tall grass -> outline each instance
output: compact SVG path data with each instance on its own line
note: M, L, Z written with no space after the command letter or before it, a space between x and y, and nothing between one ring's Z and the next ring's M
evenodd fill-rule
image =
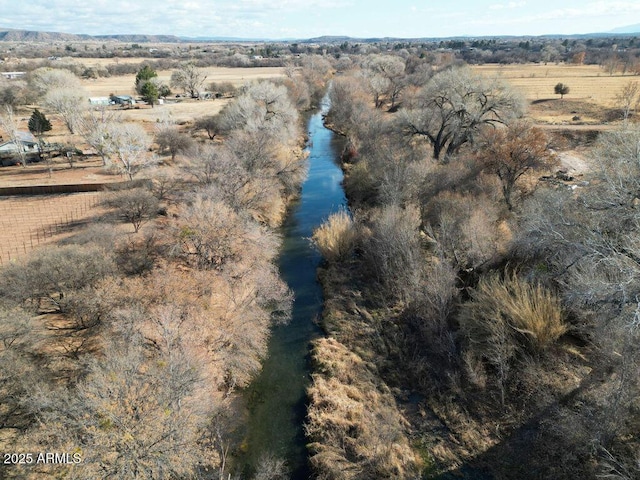
M324 223L314 231L312 238L313 243L325 259L329 262L334 262L343 260L350 255L357 239L357 230L354 222L345 210L341 210L338 212L331 214L325 223Z
M564 321L560 302L555 294L540 284L532 284L514 274L502 279L496 274L481 279L477 288L472 294L472 299L462 307L460 318L461 326L471 343L480 344L495 341L498 336L506 336L513 344L513 351L523 347L536 351L542 351L555 342L568 330Z

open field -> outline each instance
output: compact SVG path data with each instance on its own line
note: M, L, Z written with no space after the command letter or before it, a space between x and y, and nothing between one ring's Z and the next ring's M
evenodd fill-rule
M225 67L208 67L202 69L207 76L205 86L212 82L230 82L237 86L244 84L253 80L284 76L283 69L279 67L223 68ZM122 76L103 77L93 80L83 80L83 86L91 96L107 96L112 93L125 95L134 93L135 75L124 75ZM158 71L158 77L160 81L169 84L173 70ZM86 65L91 65L92 59L84 59ZM145 59L136 59L141 63Z
M616 103L615 98L622 88L630 82L640 80L636 75L609 75L600 67L596 65L538 64L508 65L491 65L472 66L475 71L487 76L501 78L523 94L529 105L529 116L535 121L542 124L565 125L570 128L586 125L601 125L621 120L621 115L615 111ZM559 95L554 93L554 86L560 82L569 86L570 92L561 100Z
M177 123L189 122L199 117L217 114L231 100L227 98L207 100L200 101L191 99L183 99L179 101L169 101L162 105L155 105L153 108L144 104L139 104L135 106L138 108L132 108L119 110L124 121L129 121L147 123L151 122L155 124L157 122L166 120L170 120Z
M610 76L600 67L596 65L536 64L514 65L492 65L473 66L474 70L487 76L495 76L502 78L522 92L528 101L555 98L560 98L554 91L554 87L559 81L570 86L570 92L564 98L587 101L609 108L615 106L615 97L622 87L631 81L638 80L638 76L617 74Z

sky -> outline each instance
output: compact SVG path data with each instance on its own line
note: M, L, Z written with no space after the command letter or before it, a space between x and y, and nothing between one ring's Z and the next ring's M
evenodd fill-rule
M0 27L9 28L82 34L164 34L193 37L204 36L254 38L309 38L325 35L344 35L354 37L402 37L406 38L464 36L571 34L607 32L615 28L640 23L640 0L488 0L257 0L32 0L26 1L0 0Z

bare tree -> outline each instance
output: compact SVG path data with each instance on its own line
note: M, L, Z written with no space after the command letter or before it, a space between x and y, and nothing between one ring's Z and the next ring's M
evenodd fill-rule
M74 245L70 245L58 248L41 250L21 263L13 264L3 269L0 278L2 289L2 296L16 302L23 303L30 301L34 311L39 311L41 298L46 300L45 306L49 309L51 304L61 309L63 297L72 292L93 284L112 273L114 265L112 259L100 249Z
M18 121L14 114L13 108L9 105L5 105L4 112L0 116L0 126L7 134L10 140L14 145L15 149L14 150L19 159L21 164L26 167L27 163L27 157L23 146L19 128Z
M171 162L175 161L176 156L180 153L185 152L192 148L194 142L191 137L179 131L177 126L169 123L162 123L157 126L155 136L156 143L158 144L160 151L168 151L171 155Z
M454 154L465 144L473 140L482 126L503 123L514 117L521 116L524 110L523 100L505 84L495 79L488 79L474 73L467 67L458 67L445 70L433 76L408 104L402 115L403 123L409 134L426 137L433 147L433 157L440 160L443 155L448 156Z
M424 273L424 258L422 253L419 233L420 217L418 210L414 207L404 209L397 205L391 205L383 208L374 218L371 228L371 235L363 241L364 257L370 270L387 297L392 300L399 300L408 303L414 298L420 287Z
M112 132L117 124L121 123L121 119L118 113L105 108L101 108L96 110L88 110L81 119L79 125L79 132L87 143L91 146L102 159L103 166L107 165L111 156L114 152L113 136Z
M145 189L138 188L136 189L124 190L114 193L104 201L105 205L115 209L119 217L132 224L136 233L138 232L142 224L152 218L157 214L159 205L157 198L152 193Z
M66 69L57 69L46 67L36 69L29 74L29 86L35 91L38 96L43 97L51 90L62 88L66 88L77 91L81 89L81 83L79 78L72 72Z
M132 333L125 340L108 342L101 358L86 358L86 374L79 383L68 388L40 386L34 388L27 402L37 416L38 425L24 442L34 448L54 444L69 452L75 452L80 459L73 467L74 478L148 479L192 476L200 466L211 466L215 461L215 455L203 433L208 422L212 402L202 402L197 393L200 382L198 365L188 358L178 339L164 338L172 346L171 350L150 351L144 348L140 334ZM52 466L43 466L42 476L52 473Z
M172 87L180 88L192 98L197 98L207 77L202 69L198 68L194 63L189 62L181 65L180 69L176 70L172 73L170 83Z
M217 199L209 199L200 194L195 200L191 206L185 208L182 214L176 238L180 252L188 259L192 259L194 264L200 268L219 269L226 264L236 262L243 258L256 247L262 248L266 251L271 250L274 244L274 239L266 230ZM250 247L250 242L254 242L254 247Z
M298 114L295 108L290 101L287 90L284 86L278 86L271 82L264 81L249 85L245 91L233 102L227 105L220 115L220 126L224 131L241 130L249 132L262 132L274 139L278 139L279 143L288 144L297 139L299 133Z
M74 134L84 111L87 105L87 95L81 89L66 87L56 87L47 91L44 98L44 104L49 108L60 114L70 133Z
M365 78L367 79L369 87L373 95L376 108L381 108L385 102L390 101L389 109L391 110L395 108L405 84L405 63L400 57L388 55L374 55L367 58L364 64L365 70Z
M214 140L219 131L219 119L215 116L204 116L206 117L201 117L195 120L194 125L194 129L199 130L205 130L210 140Z
M134 175L141 170L150 166L155 162L155 158L149 153L150 140L142 125L135 124L119 124L114 126L111 130L110 138L112 147L116 158L115 163L116 168L123 174L126 174L131 181Z
M640 103L640 83L636 81L630 81L622 87L616 95L616 101L620 106L623 112L623 120L626 122L631 114L635 111Z
M40 339L36 324L30 313L18 308L12 308L5 305L0 305L0 430L6 443L13 435L23 435L31 420L29 413L23 404L23 400L29 390L29 384L39 378L42 369L36 364L34 347Z

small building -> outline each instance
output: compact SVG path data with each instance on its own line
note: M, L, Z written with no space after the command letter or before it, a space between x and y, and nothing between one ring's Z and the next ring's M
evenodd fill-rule
M109 97L90 97L89 100L89 104L93 106L107 106L113 103Z
M132 96L128 95L114 95L110 97L110 99L114 104L123 105L132 105L136 103L134 98Z
M17 163L20 159L20 150L24 153L27 159L40 158L40 153L39 142L30 132L18 131L15 143L13 140L5 141L0 143L0 162L3 166Z

